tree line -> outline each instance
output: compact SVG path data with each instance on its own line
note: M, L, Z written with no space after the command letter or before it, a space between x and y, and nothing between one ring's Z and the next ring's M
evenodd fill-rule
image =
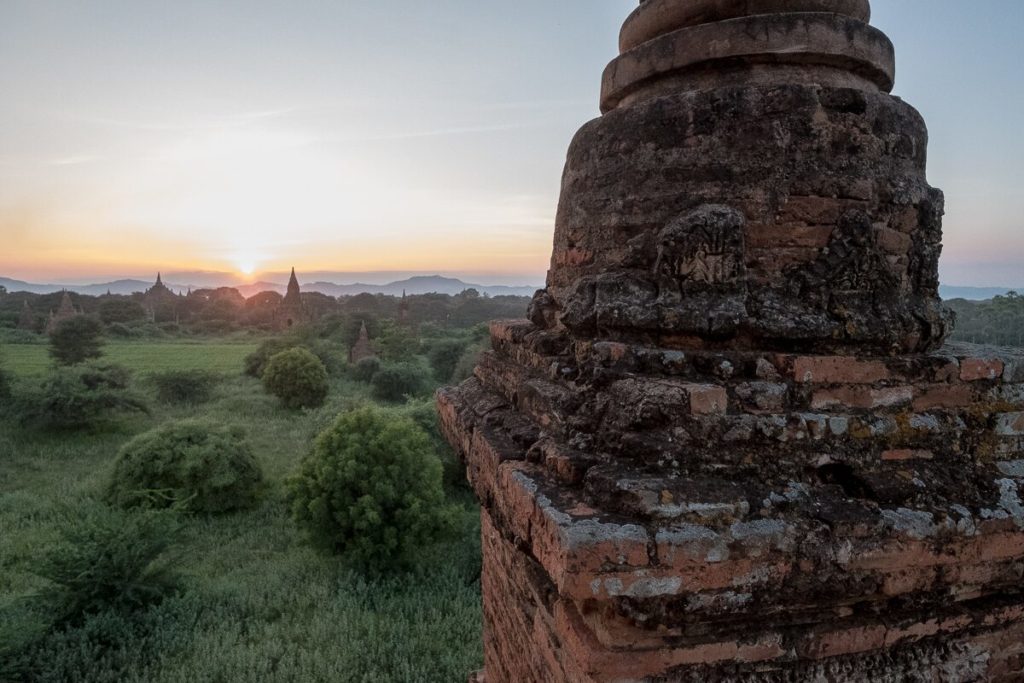
M1017 347L1024 347L1024 296L1012 291L1005 295L982 301L971 301L963 299L954 299L944 303L957 314L957 322L951 340L973 343Z
M111 337L148 337L169 334L225 334L241 330L276 331L280 326L282 296L275 292L263 292L246 299L234 288L197 289L184 296L165 296L149 300L144 294L92 296L70 293L71 300L76 310L101 321ZM412 295L405 298L378 294L362 294L337 298L315 292L301 294L305 323L328 324L333 320L341 324L350 319L365 320L372 333L382 320L400 320L411 325L465 328L495 319L524 317L529 298L513 296L484 296L472 288L457 295L437 294ZM30 332L40 333L45 330L50 313L59 309L63 292L41 295L24 292L0 292L0 329L24 327L26 315L31 319Z

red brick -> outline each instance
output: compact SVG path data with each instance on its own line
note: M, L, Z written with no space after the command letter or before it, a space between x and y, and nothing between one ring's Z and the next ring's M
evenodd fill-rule
M930 460L934 458L934 454L930 451L926 450L898 449L884 451L881 456L883 461L897 461L920 460Z
M496 341L516 342L520 342L527 334L535 329L533 325L529 321L523 320L497 320L490 323L489 329L491 337Z
M845 356L802 356L795 359L793 365L793 376L797 382L823 384L870 384L891 378L890 372L882 361L867 361Z
M770 248L774 246L822 248L827 245L834 230L833 226L808 226L797 224L782 224L778 225L753 225L748 228L748 244L753 247L761 247Z
M720 415L727 413L728 403L728 394L724 387L713 385L688 384L683 386L688 395L691 413L695 415Z
M886 627L882 625L870 625L860 627L820 634L813 636L801 647L802 653L806 656L817 659L827 658L879 649L884 646L886 637Z
M887 228L880 228L876 230L879 246L888 253L901 255L907 253L910 249L912 241L910 236L901 232Z
M817 410L835 408L850 408L869 409L899 406L910 403L913 399L913 391L911 387L907 386L872 389L864 387L850 386L816 391L812 396L812 409Z
M777 634L772 634L763 637L756 643L740 645L736 660L747 662L759 662L774 659L781 657L787 652L783 646L781 637Z
M585 250L577 248L571 248L563 251L558 251L554 253L554 261L557 266L571 266L576 267L593 262L594 254L591 250Z
M938 384L919 388L918 394L913 403L914 410L923 411L939 408L959 408L969 406L977 400L978 396L976 392L971 386L964 384Z
M838 221L840 214L852 203L838 201L832 198L805 196L791 196L781 208L777 218L782 221L797 221L817 225L830 224L834 225Z
M1002 376L1004 369L1004 365L1002 361L997 359L969 358L961 360L960 364L961 370L960 376L963 381L993 380Z

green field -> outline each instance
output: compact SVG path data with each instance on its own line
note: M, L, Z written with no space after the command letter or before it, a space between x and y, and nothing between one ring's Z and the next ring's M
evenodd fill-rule
M234 343L212 342L124 342L114 341L105 345L103 361L123 365L140 374L181 369L199 369L228 374L237 374L242 366L242 359L256 348L258 342ZM7 368L16 376L27 378L36 378L44 376L52 365L47 346L42 344L11 344L2 346L0 352Z
M367 400L367 385L334 377L328 403L321 409L297 412L285 410L263 392L258 381L241 375L241 360L256 344L162 342L109 343L104 360L123 364L136 372L135 389L146 395L153 414L122 419L116 427L96 433L52 434L21 426L16 418L0 419L0 638L4 622L15 627L25 600L45 585L32 571L35 557L57 539L62 516L88 505L97 505L118 447L135 434L171 419L200 415L245 428L270 485L256 509L226 515L185 517L183 536L173 549L184 578L182 592L128 622L100 615L79 626L48 634L34 647L32 681L173 683L283 681L382 682L458 682L481 666L478 513L468 493L455 489L448 493L463 509L458 537L424 552L415 572L369 580L347 570L340 559L316 553L290 518L283 499L282 483L306 452L314 436L352 403ZM212 402L195 408L160 405L144 376L150 372L175 368L202 368L228 374ZM36 385L51 365L44 345L6 345L0 351L5 366L16 376L15 392Z

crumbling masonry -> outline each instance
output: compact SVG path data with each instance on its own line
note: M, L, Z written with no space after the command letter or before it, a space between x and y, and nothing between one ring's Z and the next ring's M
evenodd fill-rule
M547 288L535 297L528 320L493 324L494 351L485 355L471 380L438 394L443 429L467 463L468 476L482 504L486 683L654 681L1024 681L1024 502L1024 358L982 348L943 346L951 324L937 293L943 199L925 180L927 129L915 109L889 94L894 80L893 47L869 22L868 0L645 0L624 24L620 54L603 75L602 117L584 126L571 145L564 177Z

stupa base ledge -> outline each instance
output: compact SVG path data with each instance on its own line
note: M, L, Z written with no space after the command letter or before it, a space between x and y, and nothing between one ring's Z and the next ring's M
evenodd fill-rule
M480 364L475 378L438 394L442 430L466 462L469 481L483 504L485 658L489 683L509 681L960 681L1024 679L1024 508L1017 490L1024 482L1024 400L1016 355L977 347L948 347L935 354L872 358L741 352L679 352L619 343L573 343L523 322L497 322L492 329L495 352Z

